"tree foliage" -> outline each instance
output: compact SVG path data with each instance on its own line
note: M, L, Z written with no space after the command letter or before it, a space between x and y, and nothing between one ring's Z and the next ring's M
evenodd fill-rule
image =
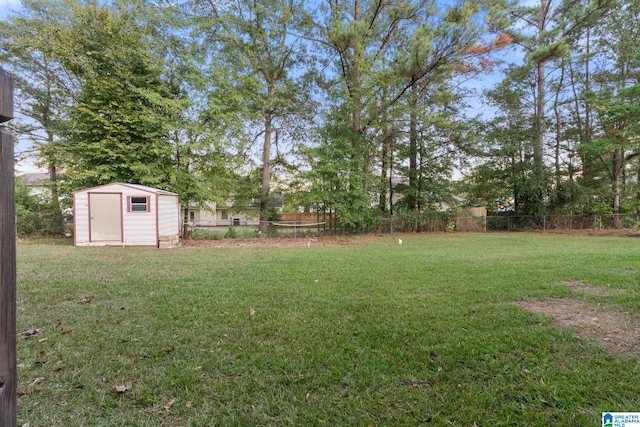
M288 190L287 198L308 210L338 216L345 231L375 228L385 216L417 217L460 195L466 196L466 202L538 217L547 213L627 212L640 210L640 160L638 20L640 7L637 1L542 0L533 4L514 4L496 0L477 2L461 0L456 2L361 0L310 2L295 0L270 0L214 2L195 0L177 4L134 0L25 0L21 9L0 25L0 58L16 76L19 119L14 131L32 139L39 161L51 171L52 207L59 203L58 184L65 191L117 181L139 183L178 192L184 207L214 202L247 208L260 203L262 224L267 227L270 193ZM494 83L481 100L470 97L488 74ZM463 185L450 185L460 171L467 171ZM468 118L474 108L483 114Z

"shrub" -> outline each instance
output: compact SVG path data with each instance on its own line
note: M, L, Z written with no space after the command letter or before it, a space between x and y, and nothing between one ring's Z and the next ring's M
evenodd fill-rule
M17 233L19 237L52 237L64 235L65 230L64 221L60 207L52 204L43 202L38 196L29 194L27 186L19 180L16 183L15 195L16 217Z

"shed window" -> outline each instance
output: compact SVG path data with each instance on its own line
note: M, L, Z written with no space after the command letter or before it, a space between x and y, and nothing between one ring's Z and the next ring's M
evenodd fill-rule
M149 212L149 197L129 197L129 212Z
M226 210L222 210L221 213L221 219L223 220L227 220L228 218L228 211Z

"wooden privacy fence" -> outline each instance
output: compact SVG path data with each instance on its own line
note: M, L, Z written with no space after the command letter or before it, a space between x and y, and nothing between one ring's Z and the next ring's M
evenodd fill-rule
M455 226L455 231L477 232L486 231L486 221L487 211L485 207L471 207L473 208L460 209L455 212L453 219Z
M322 212L317 214L315 213L303 213L294 212L290 213L278 213L278 221L287 222L310 223L314 223L322 221L327 221L331 217L335 217L335 214L324 213Z
M338 221L335 212L306 213L292 212L287 213L279 213L277 223L286 223L294 225L302 226L306 224L315 225L319 231L324 230L330 230L338 227Z
M0 127L0 259L0 427L15 427L17 423L17 395L16 352L16 250L14 164L14 147L13 139L9 133ZM11 77L0 67L0 124L13 118L13 83Z

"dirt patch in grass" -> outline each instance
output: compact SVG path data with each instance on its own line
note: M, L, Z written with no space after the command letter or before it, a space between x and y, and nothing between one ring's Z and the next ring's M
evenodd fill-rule
M560 284L574 291L588 294L596 296L600 296L605 297L611 296L618 295L625 291L618 289L611 289L606 287L587 284L577 281L565 281Z
M183 247L201 248L231 248L229 247L244 248L277 247L302 247L325 246L349 246L366 245L372 242L372 240L379 238L379 236L365 236L331 237L295 238L290 237L268 238L240 239L204 240L185 240L181 243Z
M519 305L532 312L551 318L555 324L562 328L569 329L577 329L578 337L593 340L605 348L640 356L640 320L627 314L615 310L610 307L599 304L585 302L574 299L559 298L542 301L534 300L517 302Z

